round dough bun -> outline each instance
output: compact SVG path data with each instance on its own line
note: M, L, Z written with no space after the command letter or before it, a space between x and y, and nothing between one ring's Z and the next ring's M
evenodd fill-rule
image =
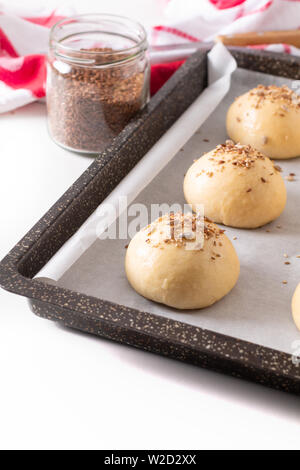
M199 218L191 214L177 213L163 216L136 234L129 245L125 260L127 278L132 287L141 295L150 300L178 309L200 309L212 305L230 292L238 280L240 269L239 259L231 242L217 226L205 219L204 226L199 226Z
M240 144L234 145L232 141L227 141L226 144L220 145L213 151L204 155L192 165L185 176L184 185L184 193L187 201L197 213L197 205L204 205L205 215L214 222L238 228L258 228L276 219L284 210L287 198L286 188L278 167L267 157L253 149L249 145L245 146Z
M227 115L227 131L230 138L235 142L239 142L243 144L249 144L266 155L273 159L286 159L300 157L300 97L286 86L281 87L260 85L256 88L241 96L231 105Z
M292 305L292 309L293 317L295 323L298 329L300 330L300 283L297 288L293 297Z

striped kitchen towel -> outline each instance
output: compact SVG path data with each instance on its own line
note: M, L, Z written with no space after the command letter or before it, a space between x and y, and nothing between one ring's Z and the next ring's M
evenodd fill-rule
M154 46L163 45L179 45L184 43L207 42L212 41L218 34L228 34L244 32L289 29L300 29L300 0L152 0L163 1L166 5L164 15L160 24L148 28L150 44ZM75 14L74 10L70 8L58 8L53 11L43 9L38 11L26 11L21 8L13 9L0 2L0 113L7 112L32 102L45 96L46 68L46 56L48 45L50 27L62 18ZM153 95L183 62L170 62L166 59L166 63L153 65L151 71L151 91ZM300 50L283 44L254 46L274 51L300 55Z

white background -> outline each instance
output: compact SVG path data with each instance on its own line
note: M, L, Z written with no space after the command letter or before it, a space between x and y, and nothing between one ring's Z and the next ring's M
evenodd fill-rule
M0 291L0 449L231 449L299 449L300 399L295 397L210 372L84 334L76 333L34 316L29 309L25 299ZM1 231L0 258L5 255L90 164L91 159L66 152L51 142L47 134L45 105L37 103L0 117L1 142L0 177ZM164 1L152 0L86 0L69 2L80 12L111 12L131 16L145 23L160 22L159 15ZM25 2L34 5L58 5L55 1L39 2Z

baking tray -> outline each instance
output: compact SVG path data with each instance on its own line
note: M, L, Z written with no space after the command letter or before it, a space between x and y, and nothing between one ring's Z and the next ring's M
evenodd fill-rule
M192 103L207 85L207 52L201 51L192 56L176 73L156 96L152 99L147 107L113 142L37 224L12 250L0 264L0 285L7 290L29 298L34 312L41 317L61 322L67 326L206 368L249 380L281 390L300 395L300 369L292 360L292 355L191 325L183 322L120 305L39 281L33 278L64 244L71 237L145 154ZM230 49L240 68L300 80L300 59L294 57L255 51Z

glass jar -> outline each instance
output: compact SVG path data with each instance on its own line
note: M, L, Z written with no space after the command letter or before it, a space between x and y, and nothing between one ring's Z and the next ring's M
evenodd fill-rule
M101 14L78 16L62 20L53 27L50 34L50 43L47 78L47 100L49 132L53 140L58 144L70 150L87 153L96 153L102 151L130 120L149 100L150 69L147 51L148 46L145 29L139 23L123 17Z

